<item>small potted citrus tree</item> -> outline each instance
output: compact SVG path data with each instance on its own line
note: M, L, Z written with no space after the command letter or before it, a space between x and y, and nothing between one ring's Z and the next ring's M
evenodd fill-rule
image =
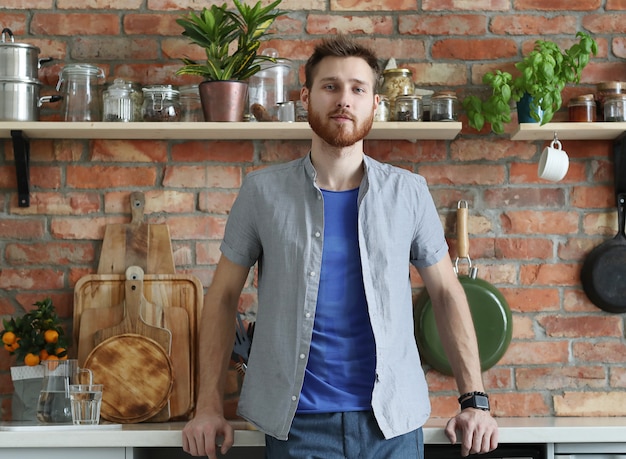
M263 7L260 0L253 7L237 0L233 0L236 10L229 10L225 3L220 6L213 5L209 8L205 8L198 14L191 12L175 21L185 30L181 34L195 44L203 48L205 52L205 61L198 62L187 57L182 58L183 66L177 71L177 75L193 75L202 77L204 81L199 84L200 95L205 121L242 121L246 103L248 78L259 71L261 62L275 59L258 52L262 41L271 34L268 30L275 20L283 12L276 9L282 0L277 0Z
M11 375L14 389L12 401L12 420L17 421L36 421L37 404L44 374L44 369L40 362L44 361L54 364L54 360L66 360L68 356L68 343L51 298L47 298L34 304L37 308L32 310L21 316L3 320L4 329L0 333L0 338L6 351L15 356L17 365L11 367Z
M47 298L34 304L38 307L20 317L3 320L4 329L0 333L4 348L12 355L16 355L16 363L31 366L37 365L44 360L62 360L67 359L67 341L57 313L51 299Z
M511 113L510 102L528 102L532 119L543 124L548 123L562 106L562 91L568 83L579 83L582 71L589 62L591 54L597 55L597 42L586 32L577 32L576 37L580 40L563 52L555 42L543 40L537 40L532 52L514 65L521 74L514 78L510 73L500 70L484 74L483 81L490 89L490 95L484 100L475 95L467 96L462 102L471 127L480 131L486 122L491 124L491 128L494 133L500 134L504 132L504 124L511 121Z

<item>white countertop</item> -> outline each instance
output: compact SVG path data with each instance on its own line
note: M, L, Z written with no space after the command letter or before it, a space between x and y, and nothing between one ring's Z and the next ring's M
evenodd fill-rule
M185 423L152 423L126 424L119 426L99 426L92 428L85 426L57 426L51 425L37 426L36 435L33 435L35 427L26 428L12 423L0 424L0 448L84 447L182 447L181 431ZM534 417L530 418L498 418L500 443L532 443L536 444L555 443L607 443L626 442L626 417L584 417L576 418L554 417ZM235 429L235 446L262 446L264 442L264 435L245 422L233 421ZM443 431L447 419L431 419L424 428L424 439L426 444L448 444Z

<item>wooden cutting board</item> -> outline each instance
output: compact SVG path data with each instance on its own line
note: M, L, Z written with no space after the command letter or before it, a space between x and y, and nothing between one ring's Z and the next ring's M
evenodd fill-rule
M159 275L144 274L143 291L145 298L153 304L161 306L165 323L156 323L157 317L152 317L150 324L167 328L172 332L171 358L174 372L174 385L170 399L170 417L184 419L191 413L195 397L196 362L199 321L203 305L203 288L201 282L195 276L187 274ZM121 310L111 306L118 305L124 300L125 276L114 274L96 274L85 276L78 281L74 290L74 298L73 337L78 348L79 364L83 364L84 360L94 348L93 335L96 330L114 325L121 320ZM169 308L185 310L187 326L181 312L168 312ZM96 324L90 322L94 317L103 321ZM91 335L91 341L83 335ZM99 311L96 315L93 310Z
M122 423L138 423L154 417L166 407L173 388L173 371L170 357L158 343L142 335L131 333L110 337L99 344L90 352L83 366L92 371L94 384L104 384L101 416L108 421Z
M143 192L133 192L130 196L131 220L130 224L110 224L106 226L97 272L101 274L124 274L126 269L130 266L140 266L146 274L176 274L173 258L169 228L166 224L149 224L144 222L145 198Z

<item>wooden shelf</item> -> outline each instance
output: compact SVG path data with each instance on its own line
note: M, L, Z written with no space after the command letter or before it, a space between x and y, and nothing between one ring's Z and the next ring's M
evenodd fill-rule
M118 139L122 140L143 139L164 140L168 139L189 140L234 140L311 139L311 130L307 122L288 123L274 122L261 123L253 122L226 122L222 123L212 122L147 122L125 123L93 122L39 122L0 122L0 138L11 138L11 131L20 131L27 139ZM375 122L367 139L412 140L430 139L441 140L454 139L461 130L461 122Z
M575 122L557 122L546 124L542 126L534 123L520 123L516 132L512 134L511 139L516 141L519 140L552 140L556 131L559 140L614 140L626 131L626 122L595 122L591 123Z

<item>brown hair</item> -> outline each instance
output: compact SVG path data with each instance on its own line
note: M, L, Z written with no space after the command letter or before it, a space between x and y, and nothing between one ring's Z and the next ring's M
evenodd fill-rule
M339 35L323 39L321 43L316 46L313 53L307 61L305 65L305 87L310 90L313 82L314 74L316 68L323 58L328 57L358 57L364 59L372 69L374 76L374 85L377 82L380 74L380 68L377 57L371 49L357 43L344 35L340 34Z

